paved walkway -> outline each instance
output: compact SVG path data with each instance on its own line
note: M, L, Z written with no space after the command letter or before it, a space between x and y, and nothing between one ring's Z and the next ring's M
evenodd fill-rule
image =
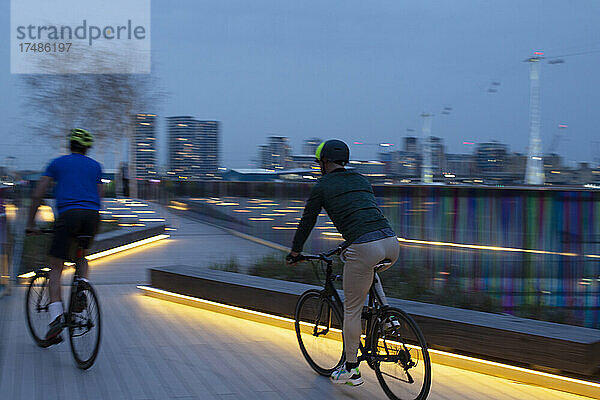
M261 324L143 296L135 288L136 284L147 282L147 267L181 263L196 265L206 265L234 251L245 256L241 260L272 252L267 248L229 235L216 228L185 220L175 220L179 228L170 240L93 262L90 278L97 288L103 309L103 340L96 364L89 371L80 371L73 364L68 344L64 343L49 349L38 348L30 338L26 327L23 307L25 288L19 286L10 297L0 301L0 399L253 399L386 399L369 367L363 367L366 383L358 388L332 386L327 379L314 374L303 359L292 331ZM431 399L538 399L551 400L583 398L576 396L435 364Z

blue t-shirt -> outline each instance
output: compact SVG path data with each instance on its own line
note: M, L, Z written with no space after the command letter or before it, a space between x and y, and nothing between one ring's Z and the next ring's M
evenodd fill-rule
M102 169L100 164L96 161L84 155L73 153L72 154L59 157L51 161L46 170L44 175L52 178L56 183L54 191L59 215L68 209L81 209L100 210L100 199L97 184L101 183Z

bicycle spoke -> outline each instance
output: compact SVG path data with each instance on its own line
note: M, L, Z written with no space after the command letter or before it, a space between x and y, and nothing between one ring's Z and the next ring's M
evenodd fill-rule
M341 361L343 356L343 342L339 340L342 320L338 312L334 310L327 300L323 299L318 291L309 291L300 297L296 311L296 321L295 325L298 340L301 350L307 361L317 373L328 376Z
M41 274L33 277L29 285L26 297L26 314L28 326L31 334L33 338L39 346L47 348L48 344L45 340L45 337L49 322L49 318L48 307L49 303L48 280L45 275Z
M86 307L79 313L71 315L72 320L69 329L69 334L72 352L79 367L83 369L89 368L93 363L98 351L100 336L100 311L97 299L91 287L87 287L80 292L85 298Z
M373 330L372 347L376 350L375 365L376 374L382 387L390 399L415 400L421 400L425 398L429 391L431 379L431 367L426 344L417 326L406 314L399 310L391 308L385 311L384 318L377 323L377 327ZM391 315L398 322L398 326L386 329L384 321Z

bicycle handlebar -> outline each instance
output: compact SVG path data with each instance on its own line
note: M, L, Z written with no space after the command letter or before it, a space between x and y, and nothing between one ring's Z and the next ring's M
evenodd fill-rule
M49 234L54 233L55 230L52 228L46 228L34 229L26 228L26 231L25 229L26 234L34 233L43 234Z
M340 254L348 246L345 241L344 243L334 248L321 253L316 255L312 254L308 254L300 255L301 259L299 260L319 260L329 262L331 262L331 256Z

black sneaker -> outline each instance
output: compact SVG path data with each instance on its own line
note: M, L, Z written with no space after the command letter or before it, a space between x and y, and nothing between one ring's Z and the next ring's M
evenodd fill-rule
M49 324L49 328L45 338L45 340L49 342L49 344L56 344L61 342L62 338L61 334L63 327L63 316L61 315L54 320Z
M73 313L80 313L84 311L86 309L87 305L87 297L85 293L83 291L79 291L76 295L73 306Z

